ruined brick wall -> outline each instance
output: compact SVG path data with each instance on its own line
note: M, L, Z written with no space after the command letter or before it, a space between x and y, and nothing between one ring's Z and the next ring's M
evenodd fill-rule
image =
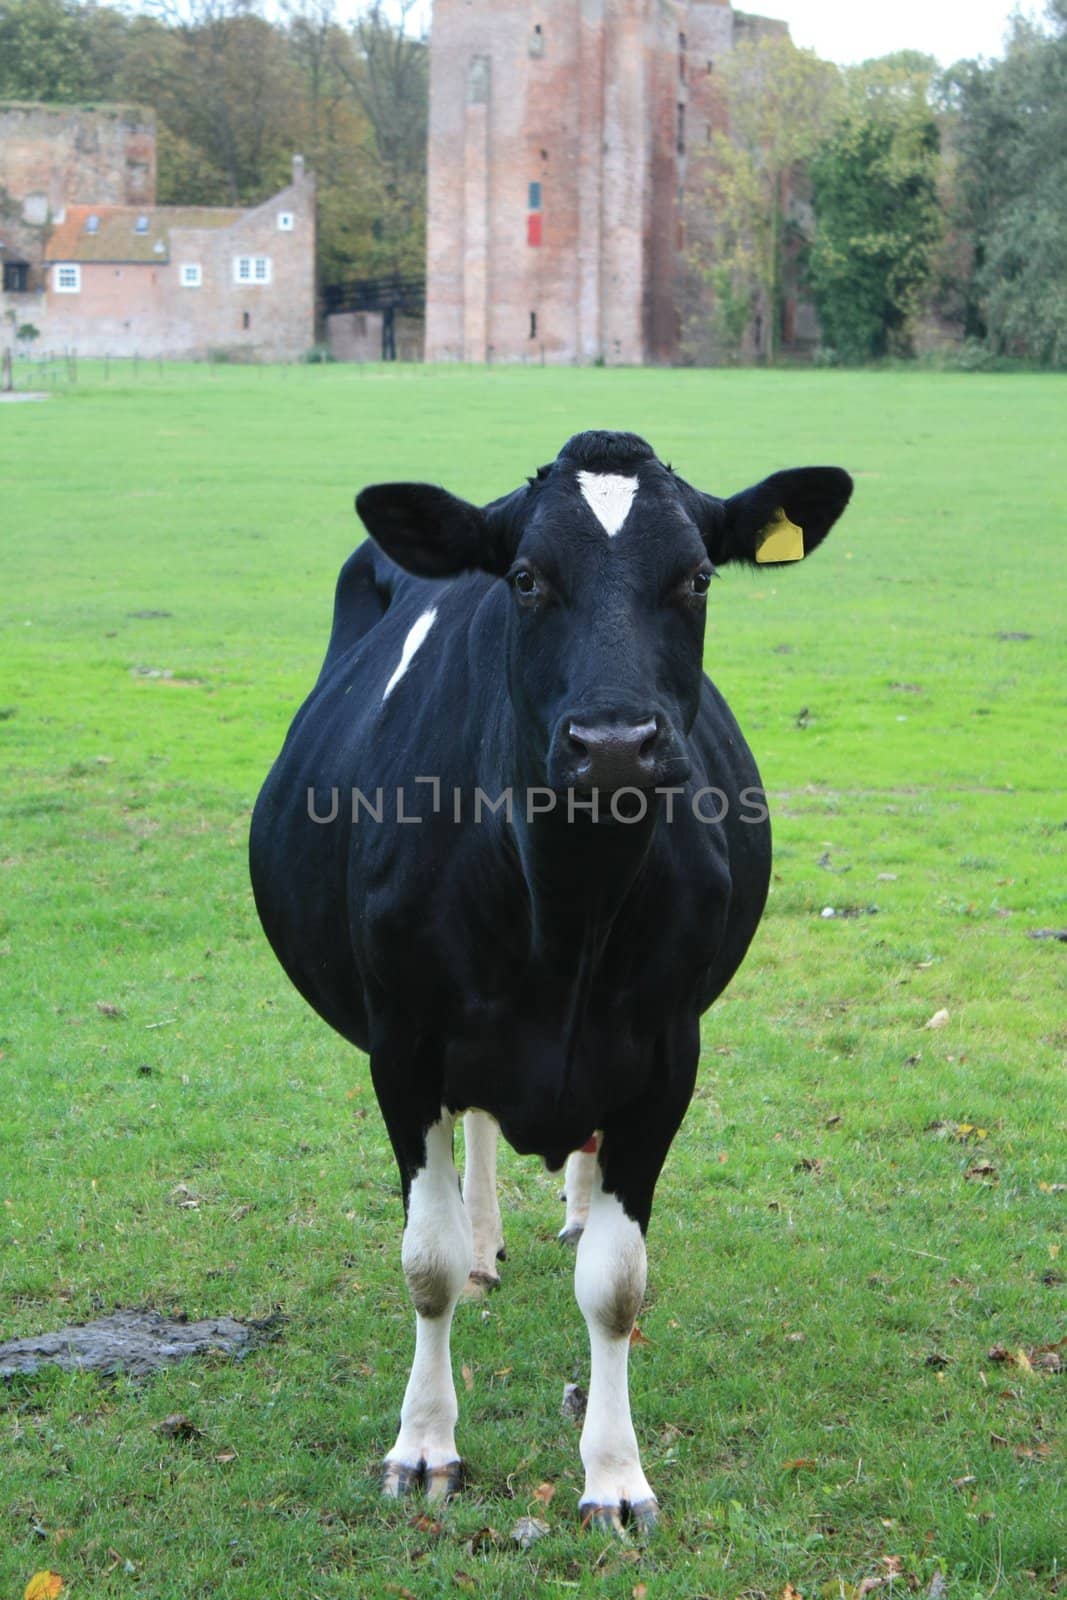
M156 191L156 138L154 113L138 108L105 106L91 108L0 102L0 186L15 200L28 225L40 226L70 203L153 205Z

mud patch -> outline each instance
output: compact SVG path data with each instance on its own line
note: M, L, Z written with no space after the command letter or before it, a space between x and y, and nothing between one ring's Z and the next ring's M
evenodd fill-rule
M283 1319L279 1315L245 1324L226 1316L197 1322L169 1319L151 1311L118 1311L88 1323L0 1344L0 1379L32 1374L49 1365L65 1371L97 1371L103 1374L125 1373L142 1377L192 1357L217 1354L239 1359L278 1336Z

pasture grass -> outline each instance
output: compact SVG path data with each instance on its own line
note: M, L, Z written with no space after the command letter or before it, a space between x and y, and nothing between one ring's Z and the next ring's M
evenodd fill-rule
M81 366L78 381L44 403L0 407L0 1337L40 1332L120 1306L283 1319L277 1340L241 1362L192 1362L144 1382L48 1372L0 1387L0 1596L15 1596L44 1567L91 1600L277 1600L390 1595L734 1597L920 1595L1042 1597L1066 1592L1067 1503L1063 1397L1065 1238L1064 945L1029 935L1066 925L1057 742L1063 728L1063 378L892 373L140 368ZM459 1308L453 1346L472 1487L440 1516L378 1501L375 1464L392 1441L413 1332L399 1265L399 1187L364 1065L292 992L259 933L246 880L245 842L250 803L325 649L335 572L358 536L350 496L365 481L428 477L474 499L504 492L584 426L634 428L698 485L728 493L780 466L839 461L857 477L855 503L817 558L795 570L725 576L713 591L706 661L745 727L773 799L777 867L767 918L738 980L706 1020L700 1090L662 1178L649 1241L650 1285L632 1365L635 1425L666 1520L645 1549L579 1532L577 1426L559 1413L563 1386L588 1366L554 1180L509 1154L501 1168L509 1253L502 1293ZM551 1531L525 1551L509 1535L532 1510ZM156 1430L179 1411L201 1431L184 1443Z

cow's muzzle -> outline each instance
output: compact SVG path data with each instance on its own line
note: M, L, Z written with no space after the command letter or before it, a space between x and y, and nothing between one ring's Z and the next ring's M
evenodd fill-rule
M562 717L552 741L549 760L551 785L558 790L598 791L609 794L625 788L652 789L659 785L684 783L689 774L689 763L678 740L661 715L652 715L639 719L615 720L584 718L576 714Z

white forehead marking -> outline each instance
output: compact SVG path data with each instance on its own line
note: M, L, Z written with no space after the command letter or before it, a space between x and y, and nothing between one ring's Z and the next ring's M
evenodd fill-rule
M576 475L583 497L610 537L618 533L628 517L637 488L637 477L612 474L598 474L580 470Z
M427 637L436 619L437 611L435 607L429 609L420 616L412 626L403 643L399 662L387 684L382 697L382 704L386 701L409 667L413 658Z

